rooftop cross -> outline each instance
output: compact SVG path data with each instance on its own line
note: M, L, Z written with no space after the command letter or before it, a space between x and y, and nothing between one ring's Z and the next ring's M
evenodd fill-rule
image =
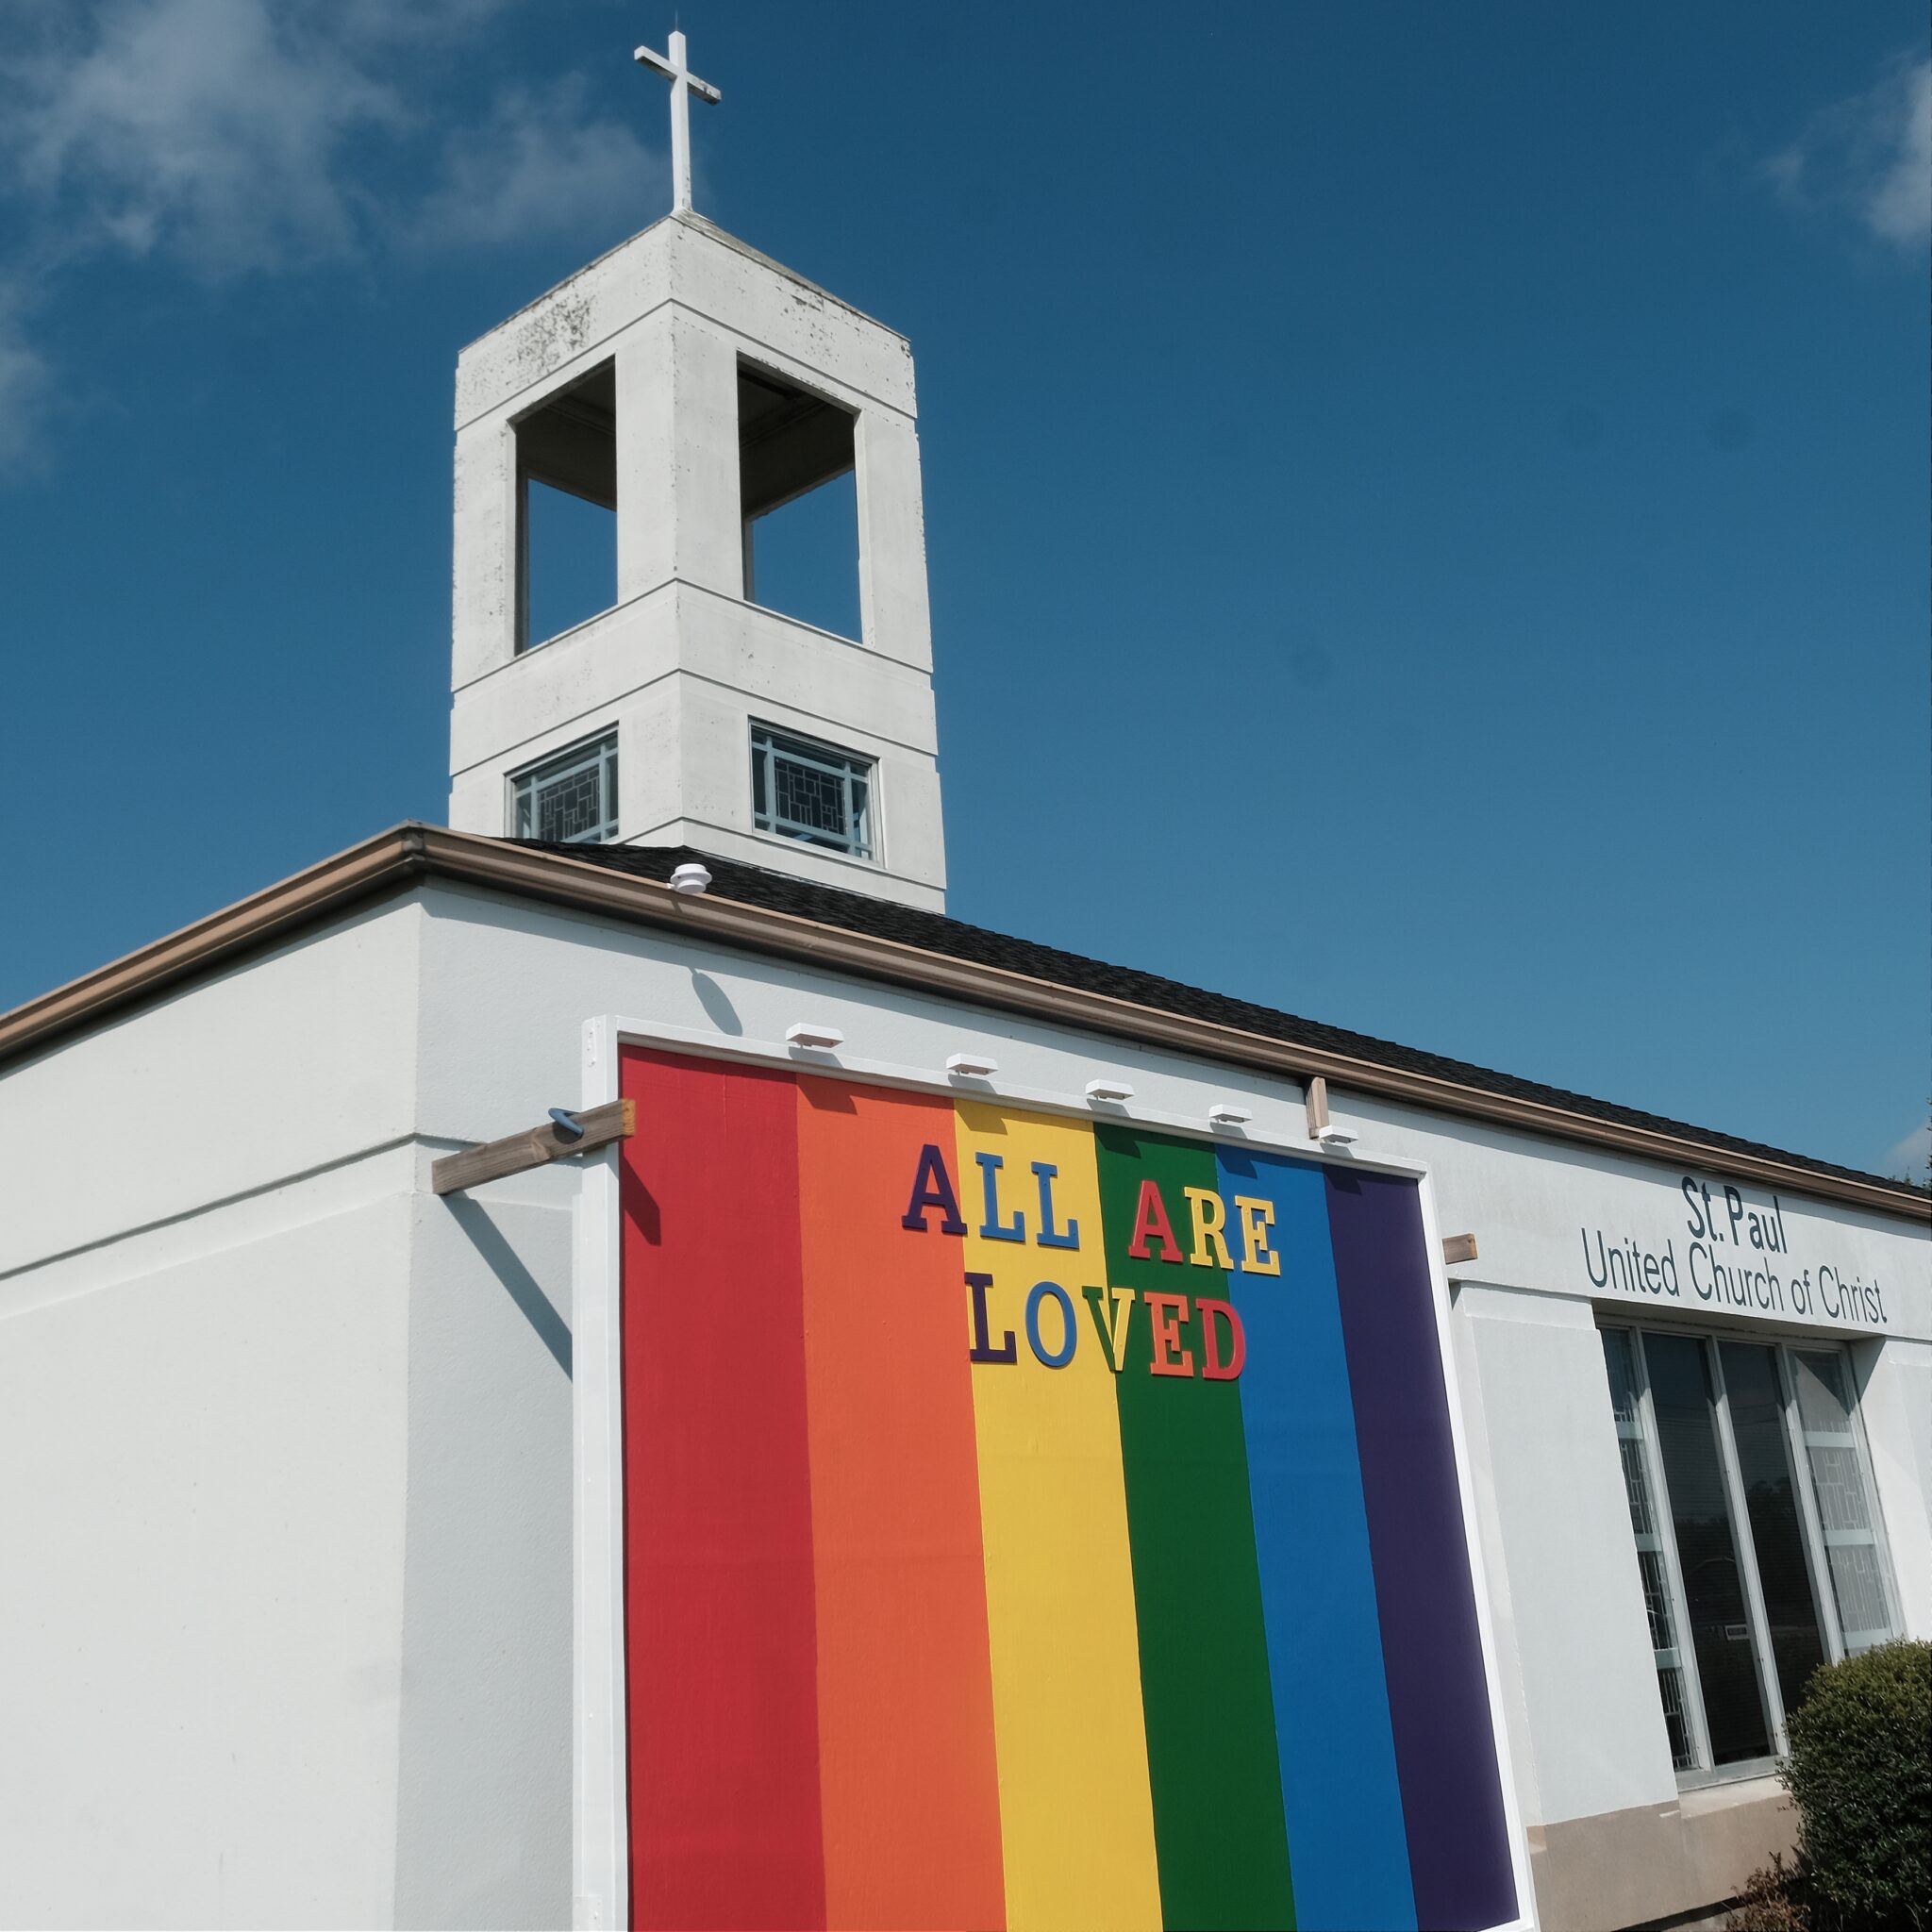
M715 104L721 99L720 91L691 75L686 63L686 36L675 29L670 34L668 58L642 46L635 49L635 60L660 73L671 81L671 118L675 210L689 211L692 208L689 110L689 95L694 92L704 101Z

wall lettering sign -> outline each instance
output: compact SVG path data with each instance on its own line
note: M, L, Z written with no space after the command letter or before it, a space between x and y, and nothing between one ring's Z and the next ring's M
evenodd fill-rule
M1417 1181L1107 1122L1089 1122L784 1068L625 1047L620 1083L639 1120L621 1154L625 1632L631 1923L642 1926L1113 1928L1251 1926L1504 1927L1524 1924Z
M1885 1328L1891 1323L1882 1282L1840 1262L1795 1252L1787 1231L1784 1206L1776 1195L1748 1195L1738 1186L1686 1174L1679 1184L1685 1210L1681 1227L1647 1243L1624 1233L1586 1225L1580 1228L1585 1275L1594 1291L1672 1306L1823 1320L1863 1327Z

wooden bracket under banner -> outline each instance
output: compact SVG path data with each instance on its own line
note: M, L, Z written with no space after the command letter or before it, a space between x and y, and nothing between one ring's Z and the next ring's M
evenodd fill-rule
M532 1129L449 1155L435 1161L430 1172L435 1193L444 1195L564 1158L594 1151L615 1141L633 1136L636 1126L635 1101L625 1099L584 1109L574 1116L582 1133L570 1139L560 1124L553 1120Z
M1441 1243L1444 1265L1453 1265L1475 1260L1478 1257L1476 1238L1472 1233L1443 1237Z

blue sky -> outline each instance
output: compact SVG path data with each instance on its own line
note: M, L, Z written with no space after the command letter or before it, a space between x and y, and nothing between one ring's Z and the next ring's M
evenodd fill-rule
M1932 78L1919 4L1573 7L1505 4L808 6L685 6L694 66L725 94L695 121L700 209L909 336L918 356L953 905L959 916L1825 1158L1891 1173L1912 1158L1932 1080L1928 983L1926 289ZM28 997L401 818L442 816L446 744L449 391L458 346L668 205L664 88L631 68L635 41L662 45L670 9L609 0L12 0L0 16L0 740L13 824L0 843L0 1008Z

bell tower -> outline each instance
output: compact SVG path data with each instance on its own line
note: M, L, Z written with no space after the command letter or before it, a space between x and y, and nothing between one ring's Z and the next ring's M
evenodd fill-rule
M932 909L944 908L944 867L912 357L906 340L720 229L689 207L688 97L717 98L685 68L683 36L672 36L670 58L639 53L672 80L677 208L461 351L457 376L450 824L459 830L515 837L686 846ZM848 635L758 602L766 519L817 492L856 511L856 620ZM542 538L555 524L567 559L607 546L581 621L546 595Z

